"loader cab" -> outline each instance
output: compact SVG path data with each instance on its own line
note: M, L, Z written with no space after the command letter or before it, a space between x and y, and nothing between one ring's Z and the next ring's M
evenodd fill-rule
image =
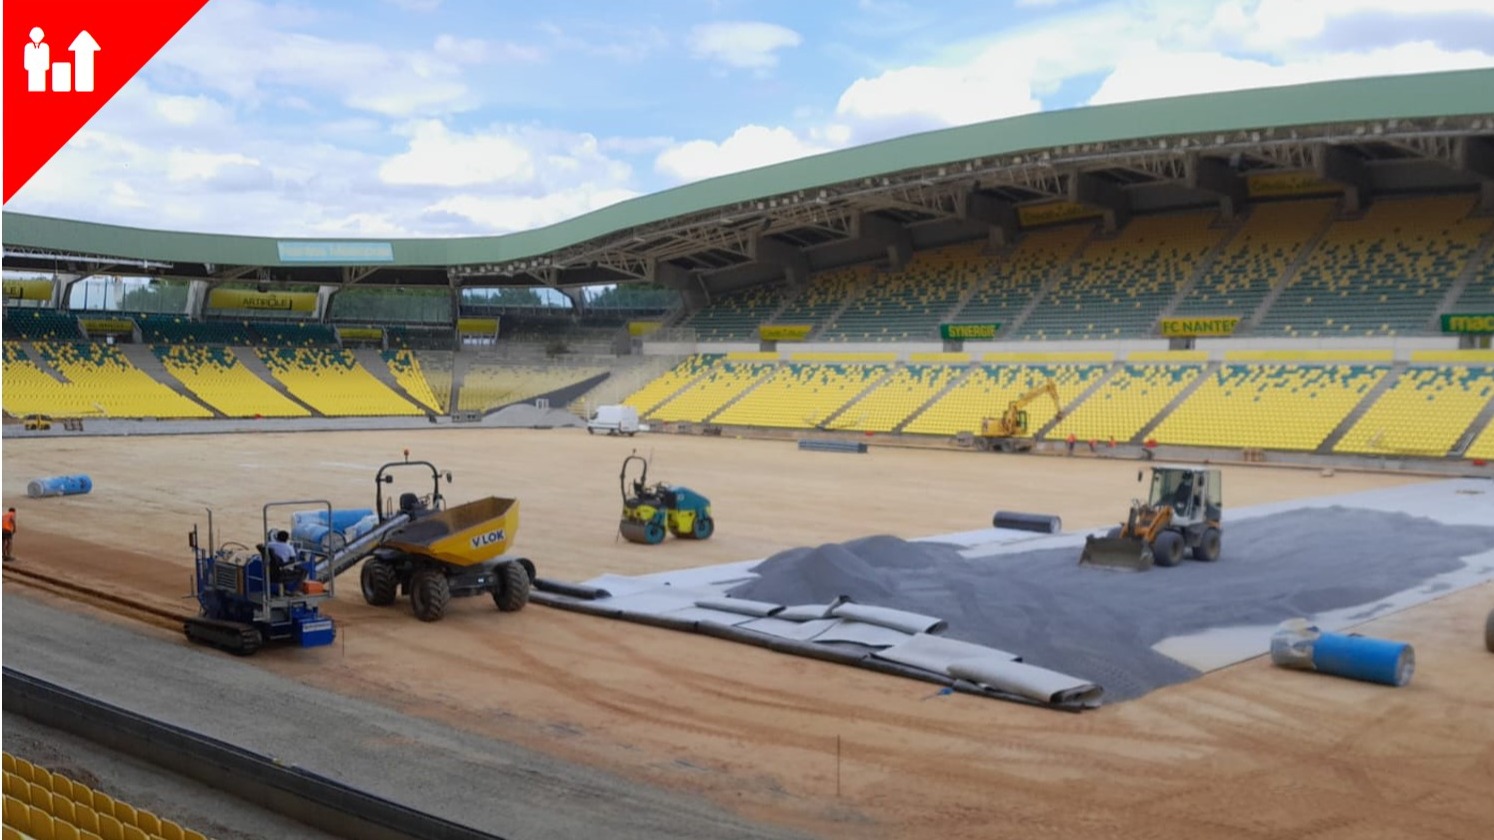
M1148 503L1155 508L1171 508L1173 521L1182 524L1201 522L1218 522L1222 513L1222 482L1218 468L1166 466L1159 466L1152 469L1152 481Z

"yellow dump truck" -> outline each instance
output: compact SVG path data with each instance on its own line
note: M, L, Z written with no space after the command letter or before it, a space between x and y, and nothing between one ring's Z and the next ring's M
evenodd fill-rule
M452 481L452 473L443 473L428 461L408 461L387 463L375 474L377 526L328 558L323 576L331 578L362 561L360 581L365 602L377 606L391 605L402 592L409 596L413 612L421 621L439 621L453 597L489 594L500 611L518 611L527 604L535 574L534 564L527 558L505 556L518 532L518 500L490 496L447 508L441 485ZM399 493L397 505L384 494L385 485L394 483L393 472L401 467L429 471L433 489L427 496L411 492Z

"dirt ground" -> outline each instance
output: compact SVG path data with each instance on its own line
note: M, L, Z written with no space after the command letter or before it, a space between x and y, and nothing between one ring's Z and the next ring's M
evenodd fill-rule
M267 650L251 661L283 674L670 788L697 793L744 815L834 837L943 838L1004 836L1209 837L1485 837L1494 815L1494 656L1482 647L1483 618L1494 603L1494 585L1477 587L1359 628L1415 644L1419 669L1411 686L1400 690L1278 669L1263 657L1130 702L1075 716L961 695L935 696L936 687L718 640L532 606L517 614L499 614L486 598L461 600L439 624L418 623L403 600L389 608L367 607L349 573L329 611L339 620L340 644L318 651ZM763 557L782 549L886 532L908 538L985 527L997 508L1059 514L1068 530L1116 522L1138 489L1135 462L882 449L863 455L799 452L792 443L669 436L610 439L567 430L433 430L429 431L6 441L3 460L4 501L19 508L18 563L61 570L166 606L186 607L191 564L185 533L213 507L220 538L255 543L261 503L272 500L329 498L337 507L371 507L374 470L404 449L454 472L452 503L492 494L520 499L521 521L514 552L532 558L542 576L577 581L608 572L632 574ZM687 485L711 498L718 525L713 540L638 546L615 539L620 461L633 449L655 458L650 478ZM1226 503L1235 506L1413 483L1415 478L1255 467L1225 467ZM96 489L88 496L30 501L24 488L33 477L89 473Z

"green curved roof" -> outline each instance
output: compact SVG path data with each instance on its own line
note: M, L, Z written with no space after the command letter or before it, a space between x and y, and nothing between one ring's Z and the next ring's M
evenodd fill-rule
M441 266L500 262L537 257L628 229L732 204L911 169L1076 144L1113 142L1171 135L1378 120L1494 114L1494 69L1474 70L1327 82L1054 111L929 132L828 153L698 182L623 202L546 227L506 235L424 239L338 239L343 242L391 243L393 258L368 261L383 266ZM280 238L150 230L5 212L3 216L3 240L6 245L149 260L267 266L306 265L280 260L280 242L326 242L305 236ZM364 261L347 258L337 264L354 265Z

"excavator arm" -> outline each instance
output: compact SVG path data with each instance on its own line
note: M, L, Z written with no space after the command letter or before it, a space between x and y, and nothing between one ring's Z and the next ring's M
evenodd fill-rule
M1061 419L1063 415L1061 401L1055 384L1050 380L1032 389L1011 401L1006 410L1000 418L987 418L982 424L982 434L988 436L1013 436L1023 434L1028 430L1023 428L1022 417L1023 409L1032 402L1046 395L1052 399L1055 407L1055 416Z

